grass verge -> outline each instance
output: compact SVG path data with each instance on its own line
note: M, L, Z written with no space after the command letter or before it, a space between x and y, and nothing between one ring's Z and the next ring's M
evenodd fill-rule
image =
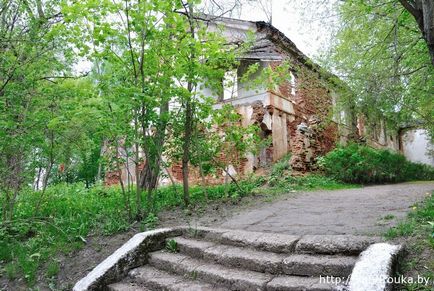
M422 202L414 206L407 218L396 226L388 230L385 235L386 238L405 242L408 253L401 264L401 271L403 276L407 278L412 278L416 281L418 276L429 279L430 284L426 285L415 282L404 284L401 290L434 290L434 201L434 191L427 194L427 198Z

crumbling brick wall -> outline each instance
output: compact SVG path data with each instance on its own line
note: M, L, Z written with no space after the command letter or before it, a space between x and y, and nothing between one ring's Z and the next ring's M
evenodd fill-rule
M316 158L328 152L334 148L338 139L338 127L336 123L332 121L333 107L331 92L321 79L317 73L307 70L299 65L295 65L298 69L296 70L297 86L297 93L292 97L296 104L295 108L297 118L292 122L287 124L291 133L292 145L291 153L292 151L291 163L294 170L301 172L312 171L316 169Z

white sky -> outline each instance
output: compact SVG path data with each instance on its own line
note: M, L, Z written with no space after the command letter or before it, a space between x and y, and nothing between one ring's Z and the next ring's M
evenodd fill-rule
M321 11L318 11L318 4L315 11L309 11L305 9L306 0L244 0L240 16L234 15L231 17L240 18L245 20L258 21L267 21L267 16L258 1L260 1L269 8L272 2L272 24L294 42L301 51L310 57L314 59L322 52L321 48L328 46L331 39L333 23L334 20L326 17L320 18ZM87 61L81 61L75 66L75 70L81 73L90 70L91 63ZM328 8L324 8L325 14L329 13L330 6L338 0L330 0L327 2L329 4ZM213 0L216 2L222 3L227 1L230 2L235 0ZM325 7L328 5L321 5Z
M272 1L272 24L294 42L301 51L310 57L318 55L321 51L321 47L328 46L331 39L331 35L332 21L337 20L326 17L320 17L321 11L317 11L319 6L316 7L316 11L309 11L302 7L306 4L306 0L262 0L262 3L268 3L269 8ZM256 21L267 21L266 15L261 8L260 4L253 2L248 6L244 5L241 14L240 19ZM336 0L329 0L328 6L323 4L325 14L330 13L328 9L334 4Z

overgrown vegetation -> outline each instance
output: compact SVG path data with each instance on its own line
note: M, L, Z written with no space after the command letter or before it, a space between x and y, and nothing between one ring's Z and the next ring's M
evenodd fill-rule
M133 209L140 207L147 210L148 215L140 221L130 220L129 209L119 206L124 205L125 196L120 186L109 187L98 185L89 188L83 183L59 183L47 187L41 203L41 192L29 188L23 191L18 198L14 218L2 224L0 228L0 260L3 266L0 272L10 280L23 277L29 285L34 285L39 269L44 270L42 275L46 278L55 277L59 270L59 263L56 258L62 253L67 254L84 246L89 235L108 235L127 230L131 227L143 231L157 227L159 222L158 213L162 210L185 206L182 191L182 185L170 185L157 188L154 194L153 204L149 206L145 200L138 207L135 200L130 202ZM239 181L216 185L193 185L190 190L190 203L192 207L199 204L209 204L213 201L226 200L238 201L242 197L258 194L263 195L270 199L279 194L304 190L349 188L357 185L338 182L342 176L331 177L315 174L295 177L291 175L290 156L288 155L273 165L268 175L257 177L253 176ZM360 147L362 153L370 153L371 149L354 145L347 148L339 148L329 154L333 157L337 154L338 160L333 160L327 155L323 160L324 165L333 162L337 166L354 159L360 162ZM403 224L395 230L391 230L390 236L411 234L416 222ZM432 214L432 210L418 210L417 217L426 217ZM39 203L39 211L36 217L34 210ZM172 251L176 249L173 244L166 247ZM345 174L358 176L354 172ZM382 153L387 156L391 153ZM373 159L378 162L382 159Z
M59 253L68 253L84 245L87 237L91 232L96 234L107 235L128 229L130 223L126 210L118 206L122 205L122 196L118 188L107 188L101 187L85 188L84 184L79 183L73 184L61 184L47 187L46 198L40 207L39 215L34 217L34 209L39 200L40 193L30 190L23 192L18 201L14 219L0 224L0 260L3 267L2 274L9 278L22 277L31 285L35 282L37 271L47 263L46 276L51 277L56 275L58 268L55 255Z
M270 175L266 178L267 186L267 193L279 193L297 190L307 190L326 189L331 190L351 187L355 187L357 185L345 184L333 178L318 174L314 174L303 176L295 177L291 175L291 169L289 161L291 155L287 155L273 165Z
M349 183L369 184L376 183L390 183L414 180L434 180L434 168L427 165L409 162L403 155L386 150L377 149L353 143L345 147L338 147L321 158L319 160L320 165L327 175L336 179Z
M336 150L322 160L328 177L317 175L292 177L287 158L274 165L269 176L239 180L228 173L229 164L237 168L248 152L253 153L270 141L258 138L258 125L242 126L242 118L229 103L218 110L213 106L224 89L225 73L239 66L239 57L250 46L250 35L243 44L236 42L228 44L218 29L208 30L198 0L112 0L108 1L82 0L9 0L0 3L0 251L1 275L11 280L24 277L29 286L35 284L38 270L43 270L45 278L55 277L61 268L56 255L73 251L83 246L90 235L110 235L136 226L140 231L158 226L160 210L227 199L235 200L256 193L270 195L299 190L334 189L351 186L338 180L357 183L391 182L432 177L432 169L406 162L399 156L362 147ZM378 63L360 62L365 69L356 75L364 77L361 83L352 78L351 87L379 95L375 103L364 94L362 108L376 108L387 117L394 115L397 108L404 108L397 122L414 114L430 126L432 105L428 91L433 69L426 66L427 58L415 58L425 48L415 38L415 51L401 56L413 42L387 52L388 61ZM289 77L289 62L259 71L259 62L246 69L247 73L234 79L248 80L250 74L262 73L247 89L252 90L256 87L276 88ZM414 24L408 23L408 14L395 12L391 21L411 27L408 31L395 25L396 44L405 43L399 39L414 40ZM204 176L224 173L230 182L220 185L206 185ZM168 170L170 166L181 164L183 185L176 185ZM202 184L198 186L189 186L191 167L195 167L200 173ZM339 63L353 71L353 60L362 60L358 55L346 54L350 59L341 59ZM100 185L105 174L120 184L114 188ZM165 187L157 187L163 171L173 184ZM383 69L379 74L364 75L379 64ZM365 34L357 43L371 42ZM404 92L396 98L389 98L391 93ZM346 53L346 41L338 51ZM376 57L381 48L371 50ZM399 77L390 79L389 72Z
M405 277L417 278L418 274L430 280L430 285L426 285L414 283L403 286L404 290L432 290L432 286L434 278L434 192L428 193L428 197L422 202L414 206L412 210L404 221L399 222L397 226L389 229L385 235L389 239L396 239L405 238L407 254L402 263L402 272Z
M218 110L213 107L223 90L222 82L226 72L238 66L240 55L252 44L248 35L243 43L229 44L218 30L212 31L201 17L200 1L159 0L141 1L47 0L21 1L14 0L1 3L0 31L1 51L0 68L0 194L3 200L1 212L2 220L13 220L16 204L28 185L41 192L41 202L48 186L63 182L85 181L88 188L108 173L120 183L124 206L131 220L140 220L149 215L143 205L152 205L161 173L173 164L181 164L182 172L184 205L191 203L189 182L191 167L199 168L202 176L212 172L225 170L229 162L234 164L258 144L257 125L240 126L241 118L233 106L227 105ZM247 84L251 90L266 84L288 79L289 69L286 63L281 69L264 70L254 84ZM247 69L245 79L259 70L259 64ZM35 206L36 215L40 208L39 201ZM226 157L224 161L218 157L222 154Z
M71 184L61 183L47 187L44 200L41 204L38 216L34 217L34 209L40 198L40 192L29 189L23 192L18 199L14 219L0 225L0 260L3 267L0 270L1 274L11 280L23 277L30 286L34 284L39 270L45 270L42 275L46 278L55 277L59 269L58 255L62 253L66 254L85 246L88 235L111 235L137 226L140 231L155 228L159 222L157 214L162 210L177 207L183 207L182 185L174 185L159 187L156 191L152 206L147 217L139 222L130 221L128 210L119 206L124 204L124 196L119 185L113 187L97 186L86 188L84 183L77 183ZM196 205L224 199L236 201L245 196L258 194L265 195L271 198L276 195L296 190L329 189L334 189L354 186L337 182L333 179L318 175L311 175L300 177L291 177L288 157L273 166L270 175L263 177L252 177L239 181L220 185L192 186L190 190L190 201L192 208ZM173 252L177 248L172 243L166 247ZM144 201L143 209L148 207ZM132 207L137 207L132 201Z
M433 35L423 30L432 25L434 9L432 1L414 0L367 0L365 1L338 1L336 10L330 13L339 15L340 20L334 42L330 48L328 62L329 68L333 70L344 79L354 93L352 99L356 104L355 109L365 117L366 124L373 128L381 128L382 122L391 131L397 132L402 128L410 126L420 126L428 130L434 138L433 115L434 105L432 101L433 91L431 85L434 81Z

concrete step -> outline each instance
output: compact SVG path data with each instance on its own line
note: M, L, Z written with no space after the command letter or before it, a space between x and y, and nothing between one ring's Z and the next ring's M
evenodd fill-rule
M269 274L237 268L226 267L219 264L209 262L204 260L192 258L183 254L162 251L151 253L149 257L149 264L156 268L193 278L209 283L218 285L229 290L333 290L334 285L320 284L318 277L284 276L276 276Z
M107 286L108 291L150 291L152 290L145 287L141 286L140 287L137 283L131 282L120 282L118 283L114 283Z
M285 258L282 264L283 273L290 275L311 276L317 276L315 277L323 276L344 277L348 277L351 273L358 258L354 256L321 255L294 254Z
M180 237L172 238L177 242L177 246L180 253L188 255L195 258L202 258L208 261L231 267L236 267L259 272L266 272L274 274L282 273L282 263L285 257L285 255L262 251L226 245L220 245L215 243L193 239L184 238Z
M155 252L149 255L149 264L160 269L182 275L187 274L200 280L210 283L217 284L232 290L264 290L266 283L272 279L272 275L257 272L225 267L221 265L213 263L209 263L205 261L191 258L191 257L181 254L162 252Z
M129 277L141 286L145 286L150 289L142 289L145 290L159 290L182 291L198 291L213 290L220 291L227 290L215 285L201 282L197 281L193 276L190 277L186 276L181 276L169 273L162 270L157 269L150 266L144 266L132 270L129 274Z
M314 291L329 290L347 290L346 278L355 277L350 275L360 262L359 254L369 245L378 242L378 238L346 235L313 235L295 236L282 234L251 232L242 230L181 227L170 229L164 229L136 235L92 271L74 286L74 291L108 290L115 291L182 290L264 290L298 290ZM173 248L172 252L163 249L165 245ZM383 247L381 243L376 245Z
M297 242L295 249L295 253L323 254L333 254L354 255L358 255L370 245L383 240L379 237L362 236L350 235L305 235L300 238Z
M184 237L192 238L229 245L242 247L253 248L258 250L282 253L331 254L358 255L370 245L381 240L382 238L365 236L343 235L308 235L300 236L275 233L254 232L239 230L216 229L205 227L196 227L198 228L184 229L183 234Z
M310 276L332 276L347 277L351 272L358 257L352 256L322 255L294 254L286 255L263 251L258 251L253 249L224 245L220 245L215 243L180 237L176 237L168 240L175 240L179 251L192 257L208 260L227 266L241 268L259 272L265 272L273 274L280 274Z
M319 277L312 277L290 276L277 276L279 277L274 277L271 281L267 283L266 288L267 291L328 291L347 290L342 286L338 286L334 284L328 284L324 282L320 282Z
M215 229L204 227L198 227L193 229L184 231L184 236L186 237L200 239L213 242L235 246L254 248L254 249L279 253L289 253L294 252L296 243L301 238L297 236L272 233L252 232L251 231Z

